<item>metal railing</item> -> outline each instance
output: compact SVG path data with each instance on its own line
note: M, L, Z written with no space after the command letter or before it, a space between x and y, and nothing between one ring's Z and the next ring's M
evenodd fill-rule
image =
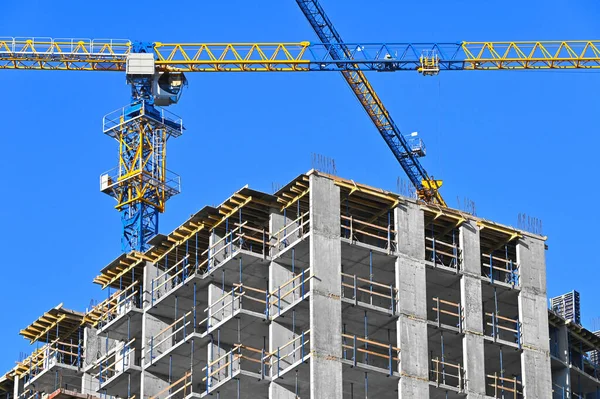
M310 221L309 212L305 212L277 231L271 234L269 238L271 248L271 256L275 256L293 243L304 239L304 237L307 232Z
M156 395L150 397L150 399L170 399L174 397L186 397L190 393L192 393L193 375L191 370L183 374L185 375L156 394Z
M306 357L310 354L310 329L303 332L282 346L279 347L274 351L262 357L264 364L270 368L270 373L272 378L278 377L289 367L299 361L304 361ZM268 370L261 368L262 372L262 375L268 375Z
M341 273L342 297L354 299L355 303L362 302L367 303L371 305L386 306L391 310L392 314L395 314L397 308L398 290L393 284L387 285L367 279L345 273ZM369 300L364 301L365 298Z
M281 311L298 299L304 299L306 294L310 289L310 285L306 285L313 277L309 269L302 269L300 273L296 275L286 282L268 294L266 300L267 305L265 311L267 318L272 317L276 317L280 315Z
M432 298L434 305L431 309L435 312L435 323L436 321L439 327L441 324L454 325L459 329L459 332L462 332L463 323L464 319L463 310L460 304L461 303L457 303L440 299L439 297L434 297Z
M352 361L354 368L359 362L358 358L361 353L363 356L363 364L373 365L383 367L388 370L388 375L393 375L394 371L398 370L400 354L400 348L394 347L391 343L387 344L357 336L343 333L342 336L342 345L343 359Z
M343 238L349 239L353 242L357 242L361 243L370 244L387 250L390 254L396 251L396 246L395 242L396 238L396 232L392 227L391 222L386 226L382 226L366 222L351 216L341 215L341 234Z
M514 286L519 285L519 265L511 259L502 258L488 254L482 254L483 261L482 264L482 275L490 279L490 282L494 283L496 281L504 282Z
M139 281L132 282L132 284L125 288L112 294L110 298L103 303L101 303L98 309L101 313L101 314L97 321L97 327L101 329L113 320L134 308L140 308L142 301L142 292Z
M112 349L94 363L94 368L100 370L93 376L98 379L100 386L110 379L126 371L129 367L135 363L135 350L134 348L135 338L128 342L117 346Z
M80 345L71 343L63 342L56 340L47 344L46 344L36 351L33 355L28 358L28 381L45 371L48 370L56 365L63 365L81 367L83 355L83 349Z
M431 359L430 380L436 383L437 386L446 385L456 387L461 391L463 388L463 369L460 363L455 364L441 360L437 357Z
M201 271L209 271L213 269L223 262L230 258L239 252L242 248L243 243L245 239L245 235L241 230L246 226L247 222L243 222L229 232L223 237L211 245L200 255L208 257L205 262L206 266L206 270L204 270L204 264L200 265Z
M449 243L439 240L434 237L430 237L426 236L425 239L426 259L434 263L434 265L439 265L448 267L459 270L460 269L461 255L462 251L456 243Z
M137 101L109 113L103 117L103 132L108 135L114 138L125 123L142 116L148 117L166 126L168 134L176 137L182 135L184 129L182 119L177 115L160 107L154 106L148 107L145 101Z
M516 377L512 378L507 378L499 376L497 372L492 375L486 375L487 383L488 387L491 387L491 392L488 390L492 397L497 398L507 399L511 398L515 399L519 399L523 398L523 388L521 383Z
M159 299L173 289L183 284L187 277L195 272L196 268L194 265L190 264L188 260L190 255L188 254L173 265L151 280L151 305L153 306L155 301Z
M232 350L224 354L218 358L208 363L202 370L204 376L202 380L205 384L205 389L206 393L210 393L212 388L216 385L232 378L240 372L243 364L255 365L258 372L264 368L264 350L258 349L237 343Z
M257 304L256 309L262 310L266 309L267 299L267 291L241 284L236 283L233 288L215 300L198 315L197 310L195 306L159 332L148 339L146 353L148 362L153 361L157 356L167 351L178 342L186 340L190 334L196 333L201 326L203 332L208 331L221 321L226 319L227 317L234 316L236 311L243 308L243 303L250 301ZM198 321L199 316L204 318Z
M495 342L498 339L516 343L521 350L522 338L522 334L521 323L518 319L514 319L498 315L499 314L486 312L484 322L486 326L491 328L489 335L493 337ZM486 331L489 329L485 328L483 329Z
M189 334L194 332L195 320L195 307L177 319L171 324L163 329L158 333L150 337L150 338L147 342L146 358L148 363L150 363L159 355L167 351L180 340L185 340Z
M239 283L235 283L233 288L229 291L225 293L202 311L206 314L206 317L198 323L199 327L205 325L207 331L211 329L213 325L221 321L230 316L233 316L236 311L243 308L244 302L248 303L248 301L259 305L255 308L262 310L266 309L266 299L267 291Z

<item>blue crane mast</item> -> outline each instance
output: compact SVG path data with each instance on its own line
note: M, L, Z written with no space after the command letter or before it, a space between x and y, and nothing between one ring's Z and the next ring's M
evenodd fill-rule
M384 139L417 191L418 197L428 202L432 202L443 206L447 206L438 191L442 181L437 181L430 177L417 158L425 154L419 147L415 148L402 134L358 65L348 66L341 73ZM352 60L352 52L344 42L321 6L317 0L295 0L322 43L324 44L331 57L336 60Z

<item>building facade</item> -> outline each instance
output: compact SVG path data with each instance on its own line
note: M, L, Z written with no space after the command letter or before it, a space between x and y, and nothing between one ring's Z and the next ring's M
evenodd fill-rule
M0 380L5 397L40 398L62 388L97 397L175 399L192 397L289 399L296 398L591 398L600 384L583 366L582 373L594 380L575 396L572 362L565 351L551 351L552 341L566 348L564 324L553 330L560 322L547 309L545 251L545 238L488 221L453 209L428 206L399 195L315 171L297 177L274 195L243 188L217 207L205 207L167 236L158 235L148 252L124 254L105 267L94 281L107 289L107 299L82 314L55 307L21 332L27 339L46 343ZM585 354L598 346L598 341L586 336Z

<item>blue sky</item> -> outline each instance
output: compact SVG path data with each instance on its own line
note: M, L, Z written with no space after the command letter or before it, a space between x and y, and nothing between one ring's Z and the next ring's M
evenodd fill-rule
M598 316L597 258L590 253L598 220L593 202L600 191L595 183L600 136L597 122L600 74L591 72L449 72L427 79L414 72L370 74L369 78L403 132L419 131L427 146L429 155L423 162L430 174L445 181L443 195L453 207L457 197L474 200L479 216L512 225L523 212L543 220L544 233L549 236L547 256L549 296L576 289L582 293L582 319L589 328ZM106 297L91 281L101 268L120 254L120 220L112 199L99 192L99 175L117 164L117 144L101 132L102 115L126 104L130 97L123 73L74 72L0 71L2 86L2 169L5 182L0 197L0 236L4 249L0 262L3 279L0 294L0 373L12 367L20 354L34 349L17 333L45 311L63 301L68 308L83 311L92 300ZM182 176L183 193L170 201L161 220L161 232L168 232L205 204L218 204L243 185L270 192L274 184L283 184L310 168L312 151L335 159L339 174L373 186L395 190L397 177L404 174L341 77L334 73L303 74L190 74L188 89L172 111L182 116L187 128L185 135L169 143L169 168ZM135 11L120 1L106 0L100 4L61 0L16 2L8 0L0 13L0 36L115 38L152 41L211 42L318 41L293 0L252 2L238 0L179 2L173 7L151 0ZM382 0L321 1L346 42L366 42L599 39L600 3L594 0L545 0L486 2L472 0L413 2Z

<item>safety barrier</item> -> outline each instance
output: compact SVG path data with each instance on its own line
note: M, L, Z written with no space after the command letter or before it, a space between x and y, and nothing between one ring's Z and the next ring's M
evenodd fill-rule
M132 282L132 284L125 288L112 294L108 299L99 304L97 308L101 313L96 326L101 329L113 320L134 308L140 308L140 304L142 303L142 292L139 281Z
M444 324L456 326L459 330L459 332L462 332L463 320L464 320L463 311L460 303L450 302L452 301L443 300L438 297L433 297L434 306L431 308L435 313L435 322L440 326Z
M28 379L29 381L36 376L49 369L57 365L62 365L80 367L82 366L83 349L79 344L67 343L56 340L47 344L46 344L36 351L27 359L28 373Z
M18 396L18 399L40 399L42 395L41 396L40 392L32 390L33 389L30 389L26 390Z
M242 368L242 365L246 363L257 365L256 370L262 369L264 364L264 351L262 350L239 344L235 344L233 349L207 364L202 370L204 376L202 380L205 384L206 388L206 393L210 393L211 389L216 385L222 382L230 379L237 375Z
M519 265L511 259L507 259L491 255L492 254L482 254L483 261L482 264L482 275L490 279L490 282L494 283L496 281L504 282L514 286L519 285Z
M235 283L233 288L229 291L225 293L202 311L207 316L197 324L204 327L208 330L215 324L229 316L233 315L236 310L243 308L243 302L250 301L259 305L255 307L261 310L265 309L267 301L265 299L267 291L248 286L243 284Z
M353 335L342 333L342 350L344 359L352 361L355 368L358 363L358 353L363 354L363 363L369 364L369 355L374 360L383 360L385 363L385 367L388 371L388 375L393 375L394 371L398 371L399 362L400 348L395 347L391 344L387 344L360 337Z
M100 385L101 385L108 380L121 373L127 370L134 362L135 351L134 346L135 338L120 346L120 344L109 351L94 363L94 368L100 371L93 376L98 379Z
M282 372L288 367L299 361L304 361L306 357L310 352L310 329L305 331L282 346L279 347L274 351L262 357L264 364L270 367L271 373L271 377L275 378L275 377L279 378ZM263 371L264 374L268 373L267 371ZM261 370L265 370L262 367Z
M500 339L511 342L516 342L520 350L521 347L522 333L521 324L519 320L501 316L495 313L491 313L485 312L485 325L492 328L490 334L495 340Z
M171 324L149 339L147 343L146 358L148 363L152 362L154 358L170 349L179 339L185 340L189 334L194 332L195 320L195 310L191 310L186 313L177 319Z
M179 379L160 391L155 395L150 397L150 399L170 399L174 397L185 397L192 392L193 376L191 371L188 371Z
M310 269L302 269L301 272L268 294L266 300L268 305L265 310L267 318L279 316L284 308L298 299L304 299L307 292L309 291L310 287L306 285L310 280L313 277L310 272Z
M499 376L497 372L492 375L486 375L488 386L492 388L492 392L490 392L494 398L499 398L506 399L510 398L517 399L523 398L523 391L522 386L520 381L515 377L511 379Z
M154 302L173 289L183 284L188 275L192 274L195 268L188 262L189 254L187 254L172 266L151 280L151 304L154 305Z
M456 243L449 243L439 240L434 237L430 237L426 236L425 238L426 260L433 262L436 265L444 266L459 270L460 268L461 250Z
M392 229L391 222L386 226L382 226L360 220L352 216L341 215L341 231L342 237L349 239L353 242L357 242L374 245L383 249L387 250L390 254L396 251L396 247L395 243L396 239L396 231Z
M295 219L274 233L273 232L270 236L271 256L275 256L293 243L299 240L303 240L308 231L308 227L310 222L309 212L305 212Z
M463 389L463 369L459 363L455 364L441 360L437 357L431 359L430 380L436 383L437 386L442 385L454 386L461 390Z
M237 227L242 227L243 231L247 231L259 234L262 238L257 238L241 232L241 230L237 235L243 235L244 247L252 252L256 252L256 246L260 247L259 253L265 257L268 255L269 243L269 234L266 228L261 229L249 226L245 222L241 224L239 223L233 223Z
M363 302L373 305L386 306L391 310L392 314L395 314L397 307L397 299L398 291L393 284L387 285L353 275L341 273L342 296L353 299L356 303ZM368 302L363 299L368 297Z

